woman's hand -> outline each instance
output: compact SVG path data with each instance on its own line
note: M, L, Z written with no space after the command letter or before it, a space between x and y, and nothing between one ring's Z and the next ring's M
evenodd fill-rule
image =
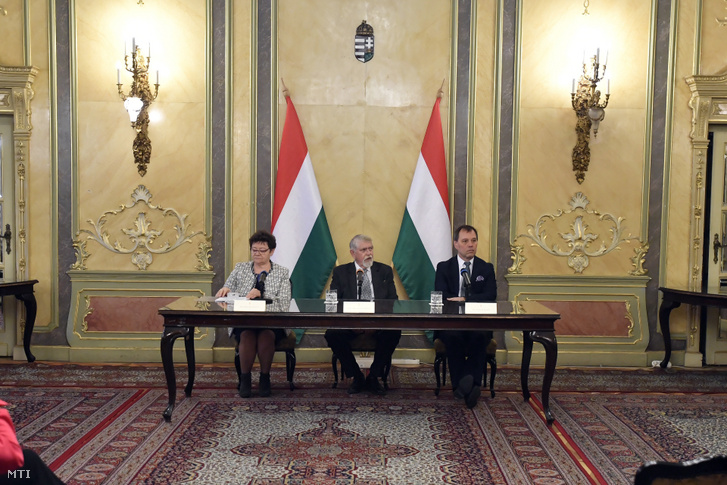
M261 292L256 288L254 288L250 290L250 291L246 296L246 298L250 300L254 299L259 298L262 296Z
M218 291L215 296L217 298L225 297L230 291L230 288L226 287L224 287L219 290Z

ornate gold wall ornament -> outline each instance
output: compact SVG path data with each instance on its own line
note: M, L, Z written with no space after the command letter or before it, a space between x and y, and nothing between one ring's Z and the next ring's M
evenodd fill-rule
M511 245L511 259L513 260L513 264L507 270L508 274L521 274L522 272L521 265L528 259L523 255L524 245Z
M629 321L628 332L627 336L632 338L633 334L633 330L635 325L635 321L631 311L631 305L629 301L625 301L626 313L624 317L626 319Z
M140 270L146 270L153 262L152 254L165 254L171 252L185 243L191 243L191 239L203 233L202 231L189 232L190 224L186 223L187 214L181 214L173 208L166 208L154 205L150 202L152 195L145 186L139 185L131 195L133 202L129 205L122 205L119 210L105 211L95 222L90 219L86 221L92 226L93 231L86 229L79 230L74 241L74 247L77 253L77 262L73 264L72 269L85 269L85 261L89 256L79 237L82 232L88 234L86 239L95 241L108 250L117 254L131 254L131 262ZM154 214L161 215L161 229L151 228L154 222L151 217L147 218L147 212L142 209L138 212L131 228L121 228L120 232L128 239L124 244L117 239L111 244L112 237L104 227L109 221L142 203ZM172 243L168 240L156 245L157 240L164 234L164 227L170 227L162 223L168 218L171 218L176 238Z
M211 240L211 236L206 236L204 240L199 243L198 247L199 249L196 255L197 256L198 264L195 268L199 271L211 271L213 268L209 263L210 254L212 250Z
M640 247L634 248L635 256L631 258L632 264L634 270L629 272L630 275L635 276L644 276L649 272L643 266L645 262L645 257L649 249L649 243L643 243Z
M82 320L82 332L88 332L88 326L87 317L92 314L94 310L91 306L90 300L91 296L87 294L84 298L86 308L83 315Z
M117 83L118 93L124 104L129 114L132 127L137 133L133 143L132 149L139 174L143 177L147 171L147 166L150 161L152 146L148 133L149 119L148 110L153 101L157 98L159 87L159 70L156 71L155 91L151 90L149 79L150 54L151 46L149 46L147 56L143 54L139 45L132 38L132 50L130 55L125 52L124 61L125 70L132 74L132 83L128 95L123 92L119 69L117 69Z
M610 95L610 80L607 81L607 90L602 102L601 98L602 92L596 88L605 75L608 55L606 53L606 61L601 64L600 59L600 48L596 54L590 58L587 65L585 55L582 67L582 73L576 85L576 79L573 79L571 95L572 107L577 117L577 122L575 130L577 135L577 142L572 151L572 166L579 184L584 181L585 173L588 169L590 161L590 134L592 129L595 138L597 135L600 123L605 117L605 108L607 107Z
M73 240L73 247L76 254L76 262L72 264L70 268L73 270L86 270L85 262L90 255L86 250L86 245L87 241L83 241Z
M578 274L582 273L589 264L589 258L602 256L618 249L621 243L639 239L630 235L624 236L623 218L586 209L589 202L587 198L582 192L578 192L571 198L569 211L558 210L555 214L545 214L539 217L535 224L528 224L527 234L519 234L511 244L511 252L515 246L514 242L521 237L526 237L536 242L531 246L538 246L553 256L567 257L568 266ZM549 245L546 227L557 222L560 218L574 213L575 217L570 225L571 233L558 233L566 243L568 249L563 251L557 243ZM590 232L587 220L599 227L607 229L611 236L610 241L601 240L600 246L595 249L590 248L601 238L598 234ZM519 265L513 265L507 273L519 272L522 260Z

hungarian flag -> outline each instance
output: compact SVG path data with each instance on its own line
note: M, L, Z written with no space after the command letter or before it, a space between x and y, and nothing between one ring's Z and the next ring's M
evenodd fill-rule
M272 233L276 237L277 247L272 258L275 262L289 269L291 273L293 298L319 298L336 261L336 254L308 150L300 123L290 96L286 96L287 108L279 155L272 219Z
M449 259L452 254L446 167L443 134L439 109L440 99L436 99L416 167L393 257L394 266L410 299L428 300L434 287L436 265L441 261Z

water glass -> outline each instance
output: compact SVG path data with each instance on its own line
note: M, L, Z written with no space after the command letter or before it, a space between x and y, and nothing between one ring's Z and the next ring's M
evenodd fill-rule
M326 303L337 303L338 299L337 290L327 290L326 293L326 300L325 298Z
M440 291L432 291L430 295L430 305L435 306L439 306L443 305L443 301L442 292Z

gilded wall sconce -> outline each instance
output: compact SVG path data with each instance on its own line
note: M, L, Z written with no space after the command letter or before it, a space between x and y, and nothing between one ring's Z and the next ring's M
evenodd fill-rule
M131 126L137 133L133 143L134 160L137 166L139 174L143 177L146 173L151 154L151 141L148 135L148 127L149 123L148 108L158 95L159 81L159 70L156 71L156 80L154 92L151 91L148 75L150 62L150 45L145 56L143 55L140 47L132 38L132 45L131 54L125 52L124 59L125 70L132 74L132 84L128 94L123 93L120 75L120 69L117 69L117 78L118 94L124 102L124 106L130 116Z
M600 123L604 118L610 95L610 80L607 81L607 88L604 100L601 102L601 91L597 89L598 83L604 78L608 56L603 64L600 64L600 49L597 49L596 54L588 59L590 63L586 64L585 53L583 63L582 74L577 84L573 78L571 94L572 105L577 117L576 131L577 141L572 153L572 162L578 184L582 183L590 162L590 149L589 145L591 128L596 138Z

